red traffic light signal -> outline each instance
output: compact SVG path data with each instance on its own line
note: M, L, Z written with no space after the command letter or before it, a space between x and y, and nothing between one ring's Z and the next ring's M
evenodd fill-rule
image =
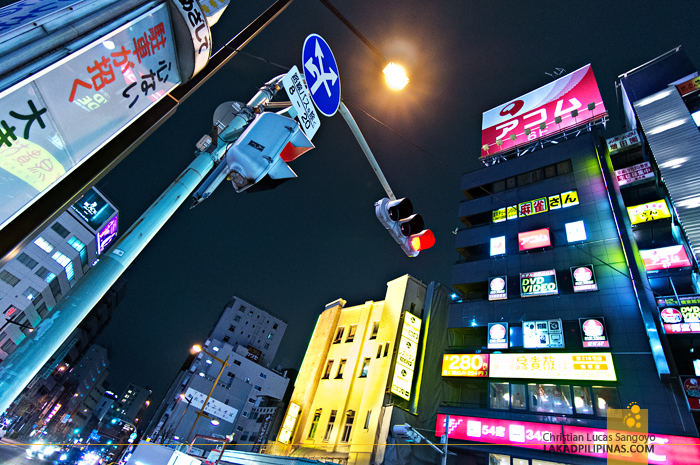
M418 214L413 214L413 207L411 201L406 198L390 201L387 197L375 203L375 213L377 217L406 254L411 257L417 256L421 250L427 249L431 247L435 244L435 238L432 231L424 229L425 226L423 218Z
M410 237L410 245L412 249L417 252L430 248L435 244L435 236L431 230L424 230L420 233L414 235Z

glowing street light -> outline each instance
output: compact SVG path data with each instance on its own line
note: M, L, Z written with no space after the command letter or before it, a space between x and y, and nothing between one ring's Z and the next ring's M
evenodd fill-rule
M218 426L220 424L219 420L213 419L212 419L210 423L214 426Z
M393 89L398 90L402 89L408 84L409 80L403 67L392 62L390 62L383 71L388 85Z

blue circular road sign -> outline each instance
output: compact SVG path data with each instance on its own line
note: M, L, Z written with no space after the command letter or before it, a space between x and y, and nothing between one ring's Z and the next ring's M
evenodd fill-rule
M311 34L305 40L302 53L302 63L305 77L313 101L320 113L329 117L335 115L340 103L341 91L338 67L330 47L323 38L316 34Z

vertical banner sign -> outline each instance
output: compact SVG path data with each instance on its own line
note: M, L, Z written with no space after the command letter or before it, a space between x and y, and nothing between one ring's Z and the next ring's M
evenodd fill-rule
M289 444L292 437L301 408L299 405L291 401L286 415L281 427L278 437L278 442L285 444Z
M558 294L558 290L555 270L547 270L543 271L526 273L520 273L520 279L521 297L527 297L549 295Z
M313 104L311 101L308 88L306 82L301 76L297 67L293 66L292 68L283 79L283 86L297 114L298 120L307 137L311 140L320 126L320 120Z
M393 393L406 400L410 400L413 377L422 321L414 315L408 312L404 312L403 325L398 347L399 349L394 368L394 373L390 390Z
M500 106L483 113L482 124L482 157L513 148L578 125L592 118L604 116L606 112L592 69L589 64L540 88Z
M489 278L489 290L488 299L489 301L498 300L507 300L507 276L500 276L498 277Z
M583 346L585 348L608 348L609 344L604 317L592 317L590 318L579 318L581 330Z
M488 323L488 343L487 345L488 349L508 349L508 323L499 322L497 323Z
M570 268L574 292L581 292L596 291L598 290L595 277L593 265L582 265L584 266L572 267Z
M563 325L561 319L551 319L553 320L531 321L523 321L523 346L526 348L565 348L563 332Z

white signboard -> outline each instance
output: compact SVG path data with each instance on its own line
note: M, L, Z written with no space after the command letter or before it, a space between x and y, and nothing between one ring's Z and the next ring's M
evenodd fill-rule
M398 351L391 388L391 392L407 400L410 400L412 382L416 358L422 320L409 312L405 312L402 333L398 343Z
M615 171L615 174L619 185L621 186L642 180L654 177L653 169L648 161L642 163Z
M553 320L531 321L523 321L523 335L524 341L523 346L526 348L564 348L564 341L562 319L551 319Z
M312 139L314 135L320 126L320 120L309 94L309 90L305 81L299 72L298 68L294 65L283 79L283 85L293 106L297 113L297 117L304 132L309 139Z
M633 147L641 145L641 139L638 134L636 130L632 130L628 132L608 139L606 141L609 152L610 155Z
M210 398L204 410L204 412L230 423L233 423L236 417L238 410L213 398ZM186 399L190 399L191 406L199 409L204 405L207 395L192 388L188 388L185 395Z

